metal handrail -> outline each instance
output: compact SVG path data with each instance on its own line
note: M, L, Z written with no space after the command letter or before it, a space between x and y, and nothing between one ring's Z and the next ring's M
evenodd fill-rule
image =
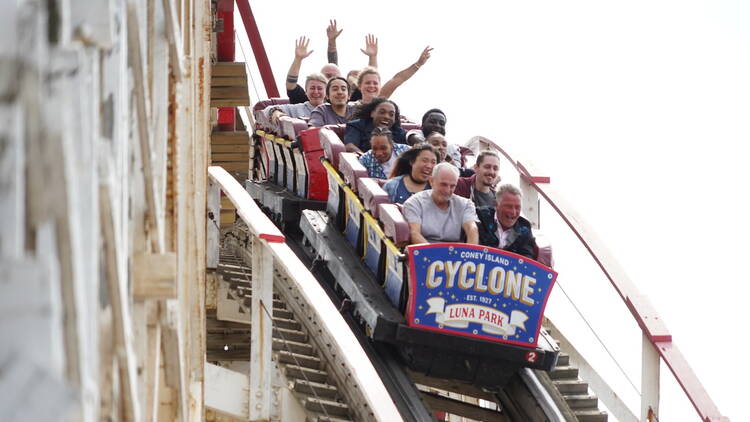
M673 342L671 335L656 311L644 295L640 293L617 260L594 231L584 223L581 217L559 192L549 185L549 178L544 176L529 162L524 163L513 159L509 152L490 139L483 137L473 137L466 145L486 144L488 148L497 150L510 162L525 182L546 200L574 233L609 280L612 286L625 304L643 332L643 338L653 350L644 351L644 357L647 353L655 353L665 362L699 415L702 421L729 421L729 418L722 416L716 405L705 390L685 358ZM658 408L658 390L653 403L647 403L648 394L642 394L642 419L648 419ZM657 387L659 366L657 361L655 366Z
M335 333L333 348L337 349L336 354L345 364L352 379L363 388L358 389L377 420L397 421L402 419L384 384L352 331L313 275L288 246L282 233L263 212L236 179L220 166L209 166L208 170L209 182L209 208L217 216L220 203L218 191L222 190L234 205L239 216L247 226L249 231L254 237L253 246L258 245L273 258L271 265L283 271L296 286L300 296L310 305L310 312L316 314L321 323L320 328L330 333ZM269 347L272 343L269 338L259 342ZM263 268L253 268L253 274L264 272ZM218 250L218 234L214 246L209 248ZM264 265L261 259L254 259L254 264ZM208 267L215 265L209 255ZM256 286L253 286L253 296L256 296ZM274 277L270 277L266 280L271 281ZM250 398L255 397L254 391Z

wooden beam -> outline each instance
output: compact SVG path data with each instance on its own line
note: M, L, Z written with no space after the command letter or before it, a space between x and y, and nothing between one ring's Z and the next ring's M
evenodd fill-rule
M220 236L220 227L219 229L221 211L220 190L220 186L209 179L209 187L207 199L207 226L206 267L210 269L217 269L219 262Z
M244 62L218 62L213 64L211 72L213 76L247 76L246 68Z
M181 80L185 73L184 65L181 58L183 49L180 25L178 21L175 5L172 4L173 0L163 0L162 4L165 18L167 38L170 46L170 55L171 69L176 80Z
M188 409L187 402L187 382L185 378L186 373L185 369L186 363L186 358L181 335L180 316L180 308L179 303L175 300L166 300L165 305L161 310L161 321L162 345L164 356L164 377L166 385L174 390L176 397L173 397L173 405L178 421L186 421Z
M137 253L133 256L132 264L133 284L133 294L136 299L177 298L177 259L174 252L161 254Z
M115 229L115 225L109 188L106 184L101 184L99 190L100 222L102 230L106 274L110 302L113 312L113 322L116 339L119 349L119 359L121 367L124 401L127 419L131 421L142 421L141 405L138 394L137 371L137 361L134 349L132 329L133 325L130 312L130 303L126 281L119 278L118 241L118 233Z
M142 54L136 6L133 2L128 2L127 8L128 14L127 18L128 48L128 61L133 73L136 109L136 114L141 162L143 170L144 184L144 189L147 207L147 219L152 247L155 252L163 252L163 231L160 220L158 217L159 201L154 180L154 172L152 160L152 138L150 101L143 69L144 64Z
M508 416L501 413L496 410L484 408L458 400L446 397L433 393L420 391L422 397L432 410L440 410L455 415L481 421L492 422L510 422L511 420Z
M247 394L250 389L248 375L226 369L219 366L208 363L204 366L205 374L205 402L207 413L209 409L236 417L246 421L249 417L247 399Z

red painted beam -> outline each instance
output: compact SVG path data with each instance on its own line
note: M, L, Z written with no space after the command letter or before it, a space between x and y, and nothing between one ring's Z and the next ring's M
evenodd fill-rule
M216 34L217 44L217 60L223 62L233 62L235 59L235 41L234 18L234 0L219 0L217 4L217 17L223 21L223 31ZM234 131L236 128L235 107L220 107L218 110L218 129L222 131Z
M242 18L245 29L252 47L256 62L268 97L280 97L279 92L275 82L271 68L258 28L253 14L250 7L248 0L236 0L238 9Z
M217 32L217 57L218 61L227 62L233 62L235 59L235 35L233 18L234 16L234 0L219 0L217 4L217 17L223 21L223 32Z

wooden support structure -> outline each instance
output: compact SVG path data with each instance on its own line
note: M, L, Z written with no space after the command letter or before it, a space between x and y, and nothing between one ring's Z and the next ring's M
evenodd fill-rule
M0 321L0 366L14 369L0 378L0 415L10 420L143 421L198 421L204 418L202 385L205 345L206 168L209 163L211 52L211 2L188 0L105 0L93 2L56 2L53 9L33 1L5 6L0 21L0 182L0 315L19 315ZM25 312L12 311L15 306L24 306Z

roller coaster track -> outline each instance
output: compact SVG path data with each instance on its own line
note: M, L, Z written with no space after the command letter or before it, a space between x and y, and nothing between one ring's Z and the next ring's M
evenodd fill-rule
M274 363L284 384L288 384L310 420L392 420L381 416L385 412L397 412L403 420L432 421L435 410L482 421L533 421L555 420L607 421L607 414L597 409L597 398L588 394L588 388L563 354L551 374L525 369L512 376L504 389L492 392L465 383L432 377L408 371L388 343L373 343L363 332L357 318L346 308L350 299L337 286L336 279L324 262L316 259L318 253L304 237L286 235L286 243L273 243L274 251L285 250L285 263L291 272L275 264L273 278L273 310L272 314ZM224 236L217 267L216 300L207 312L207 360L227 366L229 362L250 360L246 342L252 335L251 325L254 263L253 254L265 240L257 236L263 226L269 232L270 222L252 202L251 212L241 205L251 204L248 194L223 169L211 168L212 179L231 185L228 195L239 209L241 218ZM356 344L379 377L369 381L353 372L350 364L341 360L345 354L340 331L325 331L324 317L344 320L357 340ZM370 401L365 393L377 381L387 390L392 408L379 409L384 403ZM307 278L316 283L317 294L303 293L300 280ZM341 261L356 261L354 256L340 256ZM346 248L334 250L336 254L347 254ZM308 212L324 219L325 213ZM266 233L266 238L280 234Z

